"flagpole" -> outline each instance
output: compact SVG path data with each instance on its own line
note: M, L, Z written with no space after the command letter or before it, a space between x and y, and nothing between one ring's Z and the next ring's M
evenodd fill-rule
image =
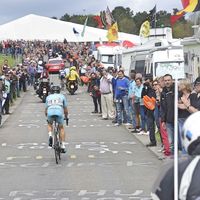
M175 96L174 100L175 98L174 107L174 200L178 200L178 79L179 78L175 77Z
M155 20L154 24L155 28L155 39L156 37L156 17L157 9L157 5L154 6L156 7L155 14Z

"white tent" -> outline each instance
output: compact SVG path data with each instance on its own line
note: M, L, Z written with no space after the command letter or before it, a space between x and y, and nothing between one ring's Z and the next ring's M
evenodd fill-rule
M107 30L100 29L86 26L84 35L82 38L81 33L83 29L83 25L63 21L41 16L31 14L2 25L0 27L0 40L10 39L14 40L18 39L31 40L39 39L40 40L52 40L63 41L65 37L68 42L79 42L102 41L107 41ZM119 32L119 40L123 41L124 40L128 40L136 44L140 44L140 37L136 35L124 33ZM80 33L78 34L74 34L73 28Z

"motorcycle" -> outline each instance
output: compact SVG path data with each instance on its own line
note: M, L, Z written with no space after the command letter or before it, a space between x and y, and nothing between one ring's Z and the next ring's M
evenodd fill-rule
M73 95L76 91L78 89L78 85L77 81L69 81L66 83L66 87L70 94Z
M39 88L39 82L37 78L34 82L34 86L33 84L34 90L36 90L36 92Z
M38 88L37 93L42 100L43 103L47 102L46 101L46 97L48 96L50 89L50 87L49 80L45 78L43 78L43 80L42 78L39 86L39 90Z

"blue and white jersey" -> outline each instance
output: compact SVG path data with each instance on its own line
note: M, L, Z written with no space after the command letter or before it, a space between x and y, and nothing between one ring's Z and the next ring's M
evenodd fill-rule
M55 115L59 116L63 116L64 112L64 108L68 107L67 106L67 101L64 95L62 94L58 94L54 93L56 94L51 94L48 96L47 96L46 100L47 116L51 116Z

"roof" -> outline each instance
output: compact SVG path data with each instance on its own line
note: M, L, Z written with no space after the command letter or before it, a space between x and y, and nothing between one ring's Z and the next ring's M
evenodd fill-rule
M65 38L69 42L78 42L107 41L107 30L100 29L86 26L84 35L82 38L81 33L83 29L83 25L78 24L70 22L68 22L37 15L31 14L2 25L0 27L0 40L10 39L14 40L18 40L22 39L27 40L51 40L63 41ZM140 44L140 37L136 35L119 32L119 40L128 40L136 44ZM80 34L74 34L73 28L74 29Z

